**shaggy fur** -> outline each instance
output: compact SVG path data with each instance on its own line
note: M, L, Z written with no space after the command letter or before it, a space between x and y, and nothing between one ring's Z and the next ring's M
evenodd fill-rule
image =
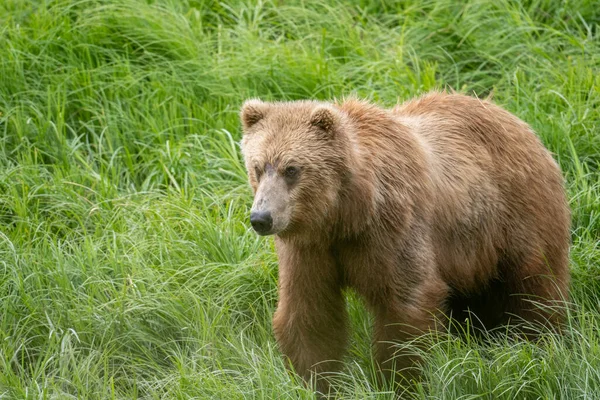
M445 314L464 318L465 309L474 312L481 327L489 329L518 319L557 327L563 317L558 308L538 309L531 300L546 305L566 299L569 279L568 258L570 217L559 167L527 124L490 102L456 94L433 93L388 110L356 100L335 104L307 101L280 103L247 102L242 109L244 132L242 146L251 185L256 195L253 209L272 213L273 232L279 259L279 303L272 323L278 343L296 371L307 380L314 374L337 370L347 342L347 313L342 289L352 288L363 297L375 316L374 339L377 362L385 372L390 369L394 350L390 342L402 341L437 327ZM410 365L414 360L402 354L395 358L396 368ZM292 177L290 165L299 169L299 174Z

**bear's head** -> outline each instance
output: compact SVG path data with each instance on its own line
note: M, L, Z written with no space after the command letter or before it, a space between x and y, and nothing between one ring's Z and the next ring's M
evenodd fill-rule
M340 198L339 193L348 174L348 162L350 147L347 133L348 125L343 111L331 104L312 101L269 103L250 99L242 106L241 117L244 133L242 141L242 149L250 183L255 195L250 217L251 225L259 235L308 233L321 230L322 225L332 223Z

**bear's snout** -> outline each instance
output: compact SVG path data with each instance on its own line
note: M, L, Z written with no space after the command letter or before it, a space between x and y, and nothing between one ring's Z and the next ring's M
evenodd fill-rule
M268 234L272 230L273 224L273 220L270 211L253 211L250 215L250 221L253 228L258 234L263 235Z

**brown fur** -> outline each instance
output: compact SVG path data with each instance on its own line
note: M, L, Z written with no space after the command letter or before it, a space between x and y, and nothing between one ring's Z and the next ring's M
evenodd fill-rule
M265 103L254 100L247 103L242 112L245 133L242 144L251 186L263 202L280 201L263 194L270 188L257 176L263 168L274 181L280 181L277 197L286 196L276 209L285 209L275 239L279 262L279 303L273 321L276 340L296 371L307 380L314 374L337 370L347 342L347 319L343 288L352 288L364 298L375 316L374 335L377 361L384 370L390 368L394 349L389 343L407 340L419 333L434 329L442 314L463 317L467 307L476 312L479 323L486 329L507 323L513 317L557 327L563 314L533 306L531 299L547 305L567 298L569 229L570 218L559 168L527 124L490 102L455 94L433 93L388 111L355 99L338 104L313 102ZM301 167L300 177L289 185L280 183L285 167L292 164ZM401 356L395 359L396 367L410 366L414 359Z

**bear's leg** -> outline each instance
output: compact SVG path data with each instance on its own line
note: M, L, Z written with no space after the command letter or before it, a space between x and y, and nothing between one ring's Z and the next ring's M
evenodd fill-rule
M307 382L313 382L319 392L328 394L329 386L325 378L327 373L339 371L347 340L347 312L337 269L331 255L318 249L282 248L278 247L280 262L279 287L279 303L273 319L274 332L280 349L296 372Z
M566 302L568 298L567 288L568 284L566 261L562 264L554 263L555 271L548 264L548 260L537 257L529 257L520 262L502 260L506 265L502 265L503 273L506 279L507 289L509 293L506 311L507 322L513 322L524 325L523 330L526 336L531 339L535 339L538 335L541 327L553 329L558 328L564 319Z
M426 332L442 328L447 322L444 317L445 309L445 303L449 290L446 284L439 279L429 277L419 287L415 288L415 298L409 303L391 301L384 306L380 306L375 312L375 326L374 333L376 360L385 380L389 382L394 381L402 381L409 382L419 376L418 365L419 359L417 347L409 343L406 348L402 345Z

